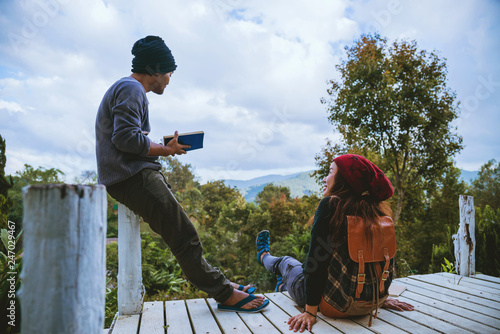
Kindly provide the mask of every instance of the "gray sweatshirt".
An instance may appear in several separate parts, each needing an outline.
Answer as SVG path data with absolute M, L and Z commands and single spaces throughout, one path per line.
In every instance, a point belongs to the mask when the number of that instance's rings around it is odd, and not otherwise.
M 95 127 L 96 135 L 96 150 L 98 174 L 98 183 L 108 186 L 117 183 L 134 175 L 144 168 L 161 169 L 156 156 L 151 157 L 147 156 L 150 146 L 150 140 L 147 136 L 150 130 L 148 103 L 145 90 L 141 83 L 130 77 L 125 77 L 114 83 L 105 94 L 98 110 Z

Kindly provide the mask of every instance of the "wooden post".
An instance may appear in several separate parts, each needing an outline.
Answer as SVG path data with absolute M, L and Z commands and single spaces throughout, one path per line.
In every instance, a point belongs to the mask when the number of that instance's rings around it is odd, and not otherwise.
M 105 271 L 106 261 L 105 255 L 107 207 L 106 191 L 104 186 L 60 185 L 29 186 L 23 189 L 24 207 L 24 243 L 23 266 L 21 275 L 22 287 L 19 293 L 22 313 L 21 328 L 23 334 L 38 333 L 101 333 L 104 326 L 105 291 L 106 277 Z
M 120 315 L 124 315 L 139 314 L 142 309 L 142 305 L 144 294 L 144 287 L 142 283 L 141 250 L 140 225 L 140 218 L 123 204 L 119 204 L 118 209 L 118 310 Z
M 454 248 L 456 263 L 456 269 L 458 274 L 462 276 L 468 276 L 475 275 L 475 213 L 473 197 L 469 196 L 461 195 L 459 200 L 460 214 L 460 222 L 457 234 L 453 235 Z

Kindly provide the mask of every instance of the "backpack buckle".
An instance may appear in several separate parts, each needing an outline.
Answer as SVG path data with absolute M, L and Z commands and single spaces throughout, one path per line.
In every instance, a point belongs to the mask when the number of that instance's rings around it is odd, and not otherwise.
M 365 278 L 366 274 L 358 274 L 358 284 L 365 284 Z
M 382 276 L 382 281 L 386 281 L 388 277 L 389 273 L 389 272 L 388 270 L 384 270 Z

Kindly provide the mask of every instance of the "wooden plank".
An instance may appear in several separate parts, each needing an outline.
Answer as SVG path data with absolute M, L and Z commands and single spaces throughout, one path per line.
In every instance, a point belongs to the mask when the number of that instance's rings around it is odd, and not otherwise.
M 462 308 L 468 310 L 482 314 L 492 316 L 500 319 L 500 311 L 480 304 L 480 297 L 476 302 L 476 303 L 468 300 L 457 298 L 453 295 L 448 295 L 444 292 L 440 293 L 414 285 L 407 285 L 407 291 L 424 296 L 440 300 L 447 300 L 445 301 L 454 305 L 458 305 Z M 404 294 L 404 296 L 409 296 L 408 294 Z
M 357 333 L 371 333 L 375 332 L 382 333 L 407 333 L 407 329 L 409 328 L 413 329 L 412 333 L 433 333 L 435 332 L 419 324 L 407 319 L 395 316 L 390 312 L 383 310 L 379 310 L 378 318 L 374 320 L 372 326 L 368 327 L 369 316 L 357 317 L 350 319 L 335 319 L 326 317 L 319 313 L 319 317 L 325 322 L 343 332 L 348 333 L 354 332 Z M 392 323 L 393 319 L 397 319 L 400 323 Z M 281 308 L 284 302 L 280 301 L 279 305 Z M 317 332 L 316 327 L 313 327 L 313 332 Z M 326 333 L 330 333 L 332 331 L 326 331 Z M 298 315 L 300 311 L 296 311 Z
M 500 286 L 499 284 L 483 281 L 478 280 L 473 278 L 446 273 L 437 273 L 433 275 L 445 280 L 450 283 L 468 287 L 482 291 L 488 292 L 494 294 L 500 295 Z
M 205 299 L 186 299 L 186 304 L 191 321 L 192 323 L 194 333 L 200 333 L 213 334 L 222 333 L 209 308 Z
M 452 314 L 456 314 L 456 315 L 476 322 L 481 323 L 494 328 L 500 329 L 500 320 L 498 319 L 463 308 L 461 304 L 453 305 L 447 298 L 443 298 L 437 299 L 431 298 L 418 294 L 408 291 L 404 296 L 404 297 L 427 305 L 439 310 L 445 311 Z
M 145 302 L 143 308 L 139 334 L 164 334 L 165 332 L 164 306 L 162 301 L 157 301 L 153 302 Z
M 372 323 L 371 327 L 367 327 L 370 320 L 370 315 L 352 318 L 353 321 L 360 325 L 378 333 L 390 334 L 394 334 L 407 333 L 400 328 L 406 326 L 402 324 L 402 322 L 411 323 L 415 323 L 411 321 L 404 318 L 399 318 L 399 323 L 391 323 L 390 321 L 386 321 L 384 316 L 391 314 L 391 313 L 380 309 L 378 314 L 377 319 L 372 319 Z M 420 328 L 423 326 L 417 326 Z M 422 333 L 419 330 L 418 333 Z
M 345 333 L 353 333 L 370 334 L 374 332 L 358 324 L 351 319 L 336 319 L 330 318 L 318 313 L 318 319 L 320 319 L 324 322 L 330 326 L 334 328 L 329 331 L 333 332 L 337 331 Z M 280 297 L 277 294 L 277 297 L 281 298 L 276 300 L 279 306 L 286 312 L 291 316 L 299 314 L 300 312 L 295 306 L 295 302 L 291 299 L 287 292 L 280 294 L 284 297 Z M 288 303 L 287 301 L 282 298 L 285 297 L 289 299 Z M 316 327 L 313 327 L 313 332 L 316 332 Z
M 140 315 L 138 314 L 134 314 L 136 315 L 120 315 L 117 317 L 112 330 L 112 334 L 137 334 L 139 323 Z
M 475 274 L 477 275 L 472 275 L 471 277 L 487 281 L 495 283 L 500 283 L 500 277 L 495 277 L 482 274 Z
M 288 321 L 290 317 L 300 314 L 299 310 L 294 306 L 295 303 L 289 298 L 281 293 L 269 293 L 265 296 L 273 303 L 268 307 L 269 311 L 266 311 L 264 315 L 283 333 L 290 333 Z M 342 333 L 318 317 L 316 324 L 313 325 L 313 332 L 317 334 L 330 333 Z M 290 314 L 284 310 L 285 308 L 294 313 Z
M 473 277 L 466 277 L 457 275 L 450 273 L 440 272 L 442 273 L 436 273 L 433 275 L 441 276 L 449 278 L 458 279 L 462 282 L 466 282 L 477 285 L 481 287 L 487 287 L 493 289 L 498 293 L 500 293 L 500 283 L 490 282 L 485 280 L 481 280 Z
M 436 331 L 419 323 L 407 318 L 400 316 L 402 315 L 399 314 L 403 312 L 392 312 L 388 310 L 384 309 L 380 309 L 377 318 L 373 320 L 372 328 L 371 326 L 370 329 L 375 330 L 380 333 L 406 333 L 406 332 L 423 334 L 428 333 L 436 333 Z M 354 318 L 355 321 L 361 324 L 366 325 L 369 319 L 369 316 L 365 316 L 360 318 Z M 417 312 L 415 311 L 407 311 L 410 312 Z
M 407 277 L 411 279 L 418 280 L 436 285 L 452 290 L 467 293 L 473 295 L 479 296 L 482 298 L 498 302 L 500 301 L 500 295 L 497 295 L 483 291 L 471 288 L 467 286 L 454 284 L 447 281 L 441 277 L 437 276 L 429 275 L 414 275 Z
M 244 334 L 251 333 L 248 328 L 236 312 L 229 312 L 221 311 L 217 309 L 217 302 L 213 299 L 208 299 L 208 304 L 212 311 L 216 320 L 223 332 L 227 333 Z
M 487 299 L 482 298 L 482 297 L 475 294 L 471 294 L 460 291 L 452 290 L 427 282 L 406 277 L 407 278 L 399 278 L 394 281 L 407 284 L 407 289 L 411 290 L 415 287 L 419 287 L 431 291 L 440 295 L 452 296 L 458 299 L 464 300 L 489 307 L 495 310 L 500 310 L 500 303 Z M 402 295 L 404 296 L 404 292 Z
M 267 319 L 265 315 L 273 305 L 269 305 L 266 309 L 257 313 L 238 313 L 240 317 L 252 333 L 269 333 L 271 334 L 280 333 L 273 324 Z
M 166 321 L 167 331 L 168 334 L 172 334 L 181 333 L 185 334 L 189 333 L 193 333 L 187 310 L 186 305 L 184 300 L 175 300 L 171 301 L 166 301 L 165 304 Z
M 403 317 L 413 320 L 433 329 L 445 333 L 476 333 L 480 334 L 487 333 L 496 333 L 499 332 L 490 327 L 450 313 L 446 311 L 440 310 L 420 302 L 402 297 L 398 297 L 399 300 L 412 304 L 415 307 L 415 311 L 411 312 L 405 312 L 391 311 Z

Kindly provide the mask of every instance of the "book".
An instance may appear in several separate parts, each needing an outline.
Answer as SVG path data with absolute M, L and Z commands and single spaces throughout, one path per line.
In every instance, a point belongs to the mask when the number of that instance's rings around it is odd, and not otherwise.
M 203 147 L 204 132 L 202 131 L 195 131 L 197 132 L 192 132 L 179 134 L 178 138 L 178 142 L 181 144 L 186 145 L 190 145 L 191 147 L 183 150 L 188 151 L 204 148 Z M 170 136 L 165 136 L 164 135 L 163 140 L 165 147 L 168 143 L 168 142 L 174 138 L 174 135 L 168 135 Z

